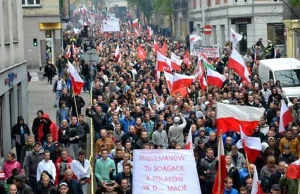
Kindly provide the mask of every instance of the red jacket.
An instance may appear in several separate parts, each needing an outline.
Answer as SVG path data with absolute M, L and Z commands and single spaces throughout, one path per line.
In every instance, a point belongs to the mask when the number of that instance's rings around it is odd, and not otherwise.
M 38 142 L 43 142 L 43 140 L 47 140 L 44 138 L 48 135 L 43 133 L 45 133 L 45 131 L 49 131 L 49 134 L 50 132 L 53 138 L 53 141 L 58 141 L 58 130 L 56 125 L 55 122 L 51 121 L 49 115 L 47 114 L 43 114 L 42 118 L 48 120 L 48 123 L 45 123 L 43 122 L 39 125 L 38 130 Z M 49 130 L 48 128 L 49 126 Z
M 56 169 L 56 173 L 55 184 L 58 185 L 59 183 L 60 171 L 61 169 L 62 157 L 60 157 L 56 160 L 55 165 Z M 69 156 L 65 162 L 67 163 L 66 169 L 70 169 L 72 167 L 70 167 L 72 160 L 71 156 L 70 158 Z

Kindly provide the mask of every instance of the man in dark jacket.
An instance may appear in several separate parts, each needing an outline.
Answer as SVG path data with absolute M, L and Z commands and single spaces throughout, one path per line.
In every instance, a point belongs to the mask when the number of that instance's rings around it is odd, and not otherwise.
M 42 194 L 56 194 L 57 192 L 56 188 L 50 181 L 50 177 L 47 175 L 43 175 L 43 177 L 41 179 L 41 184 L 39 184 L 37 191 L 37 193 Z
M 25 180 L 26 178 L 22 175 L 18 175 L 14 177 L 13 180 L 14 184 L 17 186 L 18 192 L 18 193 L 23 194 L 34 194 L 34 193 L 31 187 L 26 184 L 25 185 Z
M 137 148 L 142 149 L 143 149 L 144 145 L 144 144 L 149 143 L 149 144 L 153 143 L 149 140 L 147 131 L 143 131 L 141 135 L 141 139 L 137 142 Z
M 201 158 L 199 174 L 200 178 L 200 184 L 204 186 L 202 188 L 201 186 L 202 193 L 211 194 L 213 186 L 217 168 L 217 160 L 214 156 L 214 151 L 212 148 L 208 148 L 206 153 L 206 157 L 202 159 Z
M 118 173 L 116 176 L 113 176 L 113 172 L 110 172 L 110 179 L 113 180 L 114 180 L 120 185 L 122 180 L 125 179 L 129 180 L 128 181 L 128 186 L 132 186 L 132 183 L 133 179 L 131 170 L 132 166 L 128 163 L 124 163 L 126 164 L 123 164 L 123 172 Z
M 69 188 L 69 193 L 76 194 L 83 194 L 83 193 L 80 182 L 74 179 L 73 178 L 73 173 L 71 169 L 67 169 L 65 172 L 65 180 L 64 178 L 63 182 L 66 182 Z
M 132 187 L 130 187 L 129 182 L 130 181 L 126 178 L 125 178 L 121 179 L 121 181 L 119 187 L 117 188 L 118 194 L 132 194 Z
M 62 92 L 62 94 L 59 100 L 59 102 L 64 101 L 66 103 L 66 107 L 70 108 L 71 106 L 71 98 L 67 91 L 67 89 L 63 89 Z
M 102 109 L 100 105 L 97 105 L 94 112 L 91 111 L 91 107 L 88 107 L 86 110 L 86 116 L 91 117 L 93 121 L 94 130 L 95 136 L 95 140 L 96 142 L 99 138 L 100 140 L 100 130 L 102 129 L 106 129 L 107 125 L 107 118 L 106 114 L 102 112 Z
M 34 142 L 35 142 L 34 136 L 31 135 L 27 137 L 27 140 L 25 144 L 22 148 L 21 151 L 21 155 L 20 159 L 18 159 L 22 167 L 24 167 L 25 163 L 26 156 L 30 154 L 33 150 L 34 146 Z
M 72 113 L 71 111 L 72 116 L 76 116 L 77 118 L 77 115 L 81 114 L 81 109 L 85 106 L 85 102 L 83 98 L 80 96 L 76 94 L 74 95 L 76 96 L 71 98 L 71 103 L 70 105 L 72 109 Z M 76 112 L 76 108 L 77 106 L 77 110 Z
M 41 162 L 43 159 L 43 151 L 41 143 L 37 142 L 34 144 L 34 148 L 32 152 L 32 153 L 29 154 L 26 159 L 25 171 L 26 177 L 29 182 L 30 187 L 34 190 L 32 191 L 36 191 L 36 187 L 37 183 L 36 179 L 37 171 L 37 167 L 40 161 Z
M 89 124 L 84 121 L 84 115 L 80 114 L 78 117 L 78 122 L 81 126 L 82 127 L 85 134 L 85 136 L 86 137 L 82 138 L 82 144 L 81 146 L 84 151 L 86 149 L 87 135 L 88 134 L 90 133 L 90 128 Z
M 286 172 L 287 167 L 287 163 L 283 161 L 279 162 L 279 168 L 270 176 L 269 181 L 268 188 L 267 192 L 271 193 L 271 189 L 272 185 L 277 184 L 281 183 L 280 182 L 281 177 L 285 177 L 284 176 Z
M 26 137 L 30 135 L 30 131 L 28 125 L 24 123 L 24 120 L 22 116 L 18 116 L 17 120 L 17 124 L 16 124 L 12 127 L 11 134 L 12 139 L 15 141 L 17 157 L 18 161 L 20 161 L 21 157 L 21 150 L 24 145 L 25 145 L 27 139 L 28 138 Z
M 132 149 L 136 149 L 137 147 L 137 142 L 139 141 L 138 137 L 134 134 L 135 130 L 135 127 L 134 126 L 130 126 L 129 131 L 130 132 L 128 132 L 122 136 L 121 140 L 122 142 L 122 146 L 123 144 L 124 148 L 127 141 L 131 142 Z

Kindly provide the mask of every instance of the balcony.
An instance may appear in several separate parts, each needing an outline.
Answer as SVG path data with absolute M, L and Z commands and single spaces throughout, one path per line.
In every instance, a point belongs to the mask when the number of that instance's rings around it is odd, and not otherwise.
M 178 10 L 188 9 L 188 0 L 175 0 L 174 5 L 174 9 L 175 11 Z

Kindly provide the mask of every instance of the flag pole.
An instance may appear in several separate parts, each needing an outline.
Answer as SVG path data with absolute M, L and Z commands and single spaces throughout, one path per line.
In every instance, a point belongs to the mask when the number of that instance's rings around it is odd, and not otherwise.
M 220 138 L 222 138 L 220 134 L 219 138 L 219 142 L 218 145 L 219 143 L 218 150 L 218 171 L 222 170 L 221 169 L 221 157 L 220 153 L 221 151 L 221 146 L 224 146 L 220 144 L 222 143 L 221 142 Z M 221 183 L 222 185 L 221 178 L 221 173 L 218 173 L 218 194 L 222 194 L 221 191 Z
M 76 97 L 73 89 L 73 95 L 75 107 L 76 111 L 76 116 L 78 121 L 78 111 L 77 106 Z

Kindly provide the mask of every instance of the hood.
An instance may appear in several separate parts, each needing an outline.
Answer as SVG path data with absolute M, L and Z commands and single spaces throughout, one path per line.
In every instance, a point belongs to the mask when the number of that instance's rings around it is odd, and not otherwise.
M 49 123 L 53 122 L 50 120 L 50 118 L 49 114 L 45 113 L 46 114 L 43 114 L 42 118 L 45 119 L 47 119 Z
M 175 137 L 171 137 L 170 142 L 171 143 L 172 142 L 176 142 L 177 144 L 177 141 Z
M 287 97 L 291 98 L 294 97 L 299 97 L 300 89 L 300 87 L 284 87 L 282 88 L 284 96 Z
M 19 122 L 20 121 L 24 121 L 24 118 L 22 116 L 18 116 L 17 119 L 18 124 Z
M 44 153 L 44 149 L 42 147 L 39 152 L 36 152 L 34 149 L 32 152 L 37 155 L 43 154 Z

